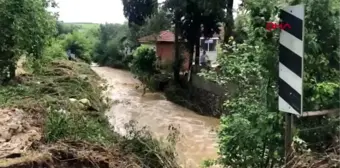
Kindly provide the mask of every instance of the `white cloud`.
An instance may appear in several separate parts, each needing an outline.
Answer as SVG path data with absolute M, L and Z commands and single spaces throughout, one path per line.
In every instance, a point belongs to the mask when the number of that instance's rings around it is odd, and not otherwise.
M 55 0 L 59 4 L 59 8 L 52 11 L 59 11 L 59 19 L 66 22 L 83 22 L 104 23 L 106 22 L 111 23 L 124 23 L 126 20 L 123 14 L 123 6 L 121 0 Z M 237 8 L 241 0 L 234 0 L 234 8 Z M 157 0 L 160 2 L 164 2 L 166 0 Z

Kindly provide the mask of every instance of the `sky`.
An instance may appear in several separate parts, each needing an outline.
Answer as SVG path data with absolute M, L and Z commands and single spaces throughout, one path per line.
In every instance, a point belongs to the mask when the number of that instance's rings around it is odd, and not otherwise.
M 103 23 L 124 23 L 126 20 L 123 14 L 123 5 L 121 0 L 56 0 L 60 8 L 52 10 L 59 12 L 59 20 L 66 22 L 82 22 Z M 241 0 L 234 0 L 234 8 L 237 8 Z M 165 0 L 158 0 L 159 2 L 163 2 Z

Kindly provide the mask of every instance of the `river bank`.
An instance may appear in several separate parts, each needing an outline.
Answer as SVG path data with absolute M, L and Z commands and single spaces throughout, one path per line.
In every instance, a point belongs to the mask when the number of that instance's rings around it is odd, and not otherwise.
M 178 167 L 172 148 L 167 145 L 163 145 L 146 133 L 141 133 L 136 130 L 127 136 L 122 136 L 112 131 L 110 126 L 106 119 L 104 112 L 107 107 L 109 102 L 101 95 L 103 88 L 102 81 L 90 68 L 87 64 L 65 61 L 54 61 L 42 66 L 40 70 L 33 73 L 29 67 L 25 67 L 25 73 L 19 74 L 13 82 L 8 85 L 0 87 L 0 111 L 1 119 L 0 123 L 1 127 L 0 146 L 0 167 L 88 167 L 166 167 L 173 168 Z

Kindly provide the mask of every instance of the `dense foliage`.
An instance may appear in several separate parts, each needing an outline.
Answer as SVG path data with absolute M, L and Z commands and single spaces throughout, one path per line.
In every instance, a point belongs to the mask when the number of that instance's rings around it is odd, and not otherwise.
M 145 36 L 156 33 L 162 31 L 167 30 L 171 30 L 172 27 L 171 22 L 171 15 L 168 15 L 165 10 L 160 10 L 159 12 L 154 14 L 147 18 L 146 17 L 145 23 L 144 25 L 140 27 L 139 34 L 140 37 Z
M 81 27 L 77 25 L 71 24 L 67 24 L 63 22 L 59 21 L 56 24 L 57 28 L 57 32 L 56 36 L 60 36 L 60 35 L 72 33 L 72 32 L 80 29 Z
M 174 24 L 178 24 L 179 30 L 176 36 L 180 36 L 184 38 L 187 42 L 187 46 L 191 55 L 195 54 L 194 53 L 194 47 L 196 47 L 195 63 L 196 65 L 199 63 L 200 39 L 201 36 L 208 38 L 212 37 L 215 33 L 219 34 L 221 25 L 220 22 L 222 22 L 224 11 L 225 0 L 220 0 L 211 2 L 205 1 L 199 1 L 187 0 L 183 1 L 175 0 L 166 0 L 164 6 L 167 10 L 171 11 L 173 14 L 172 20 Z M 192 57 L 191 56 L 189 62 L 193 62 Z
M 64 36 L 63 43 L 65 51 L 68 50 L 72 51 L 70 52 L 76 55 L 75 56 L 83 60 L 88 63 L 92 62 L 91 61 L 90 49 L 91 47 L 89 42 L 90 42 L 81 32 L 75 31 L 73 32 L 68 34 Z
M 0 52 L 1 57 L 0 60 L 0 83 L 7 82 L 15 76 L 16 62 L 18 60 L 19 56 L 26 53 L 35 57 L 36 58 L 40 58 L 44 47 L 48 41 L 49 37 L 52 36 L 55 31 L 55 19 L 53 15 L 45 9 L 49 3 L 45 1 L 39 0 L 25 0 L 11 1 L 1 0 L 0 3 L 0 29 L 2 30 L 0 33 L 0 43 L 1 47 Z
M 221 84 L 230 83 L 235 83 L 238 87 L 236 94 L 224 104 L 230 115 L 222 117 L 219 138 L 221 161 L 224 165 L 229 165 L 233 167 L 270 167 L 283 165 L 283 114 L 278 111 L 277 99 L 278 61 L 278 43 L 279 31 L 268 32 L 264 28 L 266 22 L 274 20 L 278 13 L 276 9 L 288 4 L 282 4 L 278 1 L 246 1 L 242 10 L 246 11 L 237 22 L 244 25 L 236 26 L 238 32 L 245 32 L 244 42 L 240 44 L 231 39 L 232 44 L 223 46 L 224 51 L 219 57 L 221 68 L 220 74 L 210 72 L 203 75 Z M 330 109 L 339 107 L 339 71 L 339 3 L 333 0 L 325 0 L 321 1 L 303 1 L 306 5 L 305 44 L 304 107 L 304 111 L 321 110 Z M 315 117 L 298 119 L 297 126 L 296 139 L 300 138 L 307 143 L 307 147 L 315 151 L 327 148 L 336 139 L 339 120 L 335 118 Z M 317 126 L 322 128 L 308 130 Z M 294 4 L 299 2 L 290 2 Z
M 136 48 L 140 46 L 138 39 L 142 37 L 158 33 L 163 30 L 171 29 L 171 22 L 170 17 L 164 10 L 160 10 L 150 15 L 151 16 L 145 18 L 144 24 L 140 25 L 132 24 L 128 25 L 127 23 L 123 24 L 104 24 L 100 25 L 98 37 L 98 41 L 96 44 L 94 49 L 93 60 L 101 65 L 112 66 L 118 68 L 129 68 L 129 66 L 133 60 L 133 53 Z
M 120 68 L 127 67 L 127 64 L 123 66 L 123 59 L 125 58 L 125 54 L 127 58 L 128 57 L 126 52 L 124 52 L 124 43 L 123 43 L 125 32 L 127 28 L 126 25 L 112 24 L 106 24 L 104 25 L 100 25 L 99 32 L 99 40 L 95 45 L 94 52 L 94 56 L 93 60 L 101 65 L 105 65 L 109 66 L 120 67 Z

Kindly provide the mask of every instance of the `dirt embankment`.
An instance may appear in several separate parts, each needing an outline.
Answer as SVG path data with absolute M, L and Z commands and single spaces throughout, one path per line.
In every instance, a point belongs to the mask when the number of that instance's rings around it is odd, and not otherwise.
M 15 155 L 19 155 L 27 150 L 26 148 L 32 145 L 33 142 L 41 140 L 41 129 L 32 125 L 33 120 L 25 113 L 21 110 L 17 109 L 1 109 L 0 112 L 0 158 L 9 157 L 14 157 Z
M 101 94 L 103 89 L 100 78 L 91 70 L 89 65 L 67 61 L 55 61 L 46 64 L 33 72 L 28 64 L 21 67 L 16 79 L 6 86 L 0 86 L 0 167 L 9 168 L 24 168 L 29 167 L 38 168 L 42 167 L 59 168 L 68 168 L 95 167 L 106 168 L 113 167 L 118 168 L 141 167 L 148 164 L 144 160 L 150 160 L 157 166 L 152 166 L 148 165 L 148 167 L 160 167 L 156 164 L 162 161 L 154 158 L 166 158 L 166 156 L 160 156 L 156 154 L 145 153 L 150 157 L 141 159 L 142 153 L 150 149 L 136 145 L 139 149 L 134 149 L 135 144 L 145 144 L 140 141 L 127 140 L 114 133 L 111 129 L 103 113 L 107 107 L 107 100 Z M 164 167 L 176 167 L 176 165 Z
M 41 128 L 34 126 L 34 119 L 22 110 L 16 109 L 2 109 L 0 112 L 0 128 L 1 133 L 0 140 L 0 167 L 13 168 L 40 167 L 48 167 L 61 168 L 72 167 L 76 168 L 83 167 L 99 167 L 103 168 L 114 167 L 139 167 L 136 165 L 129 165 L 134 162 L 132 158 L 122 155 L 118 148 L 105 148 L 99 145 L 90 144 L 83 141 L 66 141 L 68 140 L 61 141 L 51 144 L 44 144 L 42 141 L 42 132 Z

